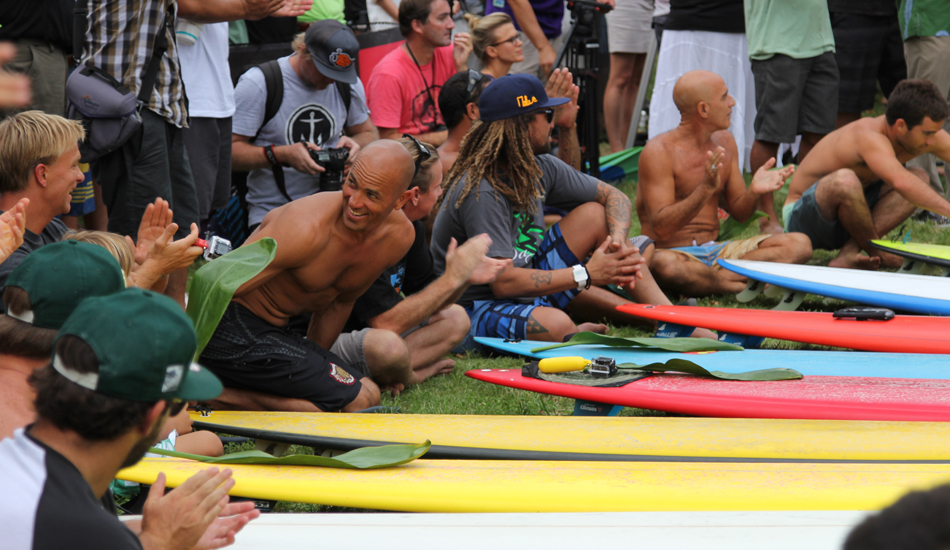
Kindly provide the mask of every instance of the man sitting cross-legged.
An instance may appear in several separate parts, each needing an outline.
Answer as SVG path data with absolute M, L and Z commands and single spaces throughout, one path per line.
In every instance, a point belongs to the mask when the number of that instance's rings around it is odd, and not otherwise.
M 737 220 L 744 221 L 754 214 L 759 196 L 779 190 L 793 169 L 788 167 L 772 172 L 766 171 L 776 163 L 774 157 L 757 171 L 749 188 L 745 186 L 735 141 L 729 131 L 731 110 L 735 103 L 721 77 L 709 71 L 689 71 L 680 78 L 673 89 L 674 101 L 681 114 L 681 121 L 678 127 L 649 141 L 641 154 L 637 213 L 640 219 L 642 233 L 656 240 L 657 250 L 649 266 L 662 289 L 692 296 L 699 296 L 742 291 L 745 279 L 719 266 L 716 259 L 742 259 L 804 264 L 811 256 L 811 247 L 806 237 L 798 232 L 774 235 L 765 234 L 741 241 L 716 242 L 720 230 L 718 211 L 720 206 Z
M 412 157 L 400 143 L 382 139 L 365 146 L 357 156 L 341 192 L 324 192 L 302 198 L 269 212 L 247 242 L 272 237 L 277 243 L 276 258 L 258 275 L 239 288 L 202 355 L 202 363 L 219 376 L 227 389 L 213 405 L 241 410 L 354 411 L 379 404 L 381 390 L 369 377 L 401 381 L 407 374 L 361 372 L 328 351 L 339 335 L 357 299 L 385 269 L 401 260 L 409 250 L 414 236 L 412 224 L 400 210 L 412 195 L 407 189 L 415 171 Z M 304 313 L 313 313 L 305 339 L 286 325 L 291 318 Z
M 407 379 L 395 381 L 394 390 L 401 390 L 404 385 L 416 384 L 435 374 L 449 373 L 456 363 L 445 355 L 465 338 L 470 328 L 469 318 L 462 307 L 454 303 L 470 285 L 490 283 L 509 262 L 485 257 L 492 240 L 486 235 L 479 235 L 458 246 L 450 245 L 443 275 L 437 272 L 425 238 L 424 220 L 441 194 L 442 164 L 433 145 L 419 142 L 408 135 L 398 140 L 413 156 L 417 169 L 409 189 L 411 197 L 402 210 L 413 225 L 415 238 L 411 249 L 398 263 L 385 270 L 356 302 L 345 329 L 330 350 L 349 363 L 365 365 L 371 373 L 383 370 L 408 373 Z
M 588 321 L 610 320 L 630 323 L 633 319 L 615 311 L 615 306 L 629 302 L 600 287 L 612 283 L 627 287 L 637 301 L 659 304 L 670 303 L 651 278 L 637 247 L 650 257 L 649 238 L 628 239 L 631 211 L 630 199 L 618 189 L 579 172 L 547 153 L 554 114 L 552 107 L 569 102 L 568 98 L 550 99 L 540 81 L 532 75 L 517 74 L 502 77 L 489 84 L 479 99 L 480 120 L 466 137 L 455 165 L 446 177 L 444 201 L 435 222 L 431 247 L 439 269 L 444 266 L 449 245 L 486 233 L 493 239 L 487 256 L 514 261 L 491 284 L 471 286 L 459 299 L 473 321 L 470 335 L 556 341 L 573 332 L 588 330 L 606 333 L 607 326 L 588 322 L 577 325 L 564 311 Z M 546 232 L 542 208 L 545 204 L 573 210 Z
M 925 153 L 932 153 L 946 161 L 950 161 L 950 134 L 941 128 L 948 115 L 947 101 L 934 84 L 926 80 L 903 80 L 890 95 L 884 116 L 867 117 L 846 125 L 823 138 L 801 164 L 792 181 L 783 211 L 787 230 L 805 232 L 816 249 L 841 250 L 828 265 L 836 267 L 876 269 L 880 266 L 899 267 L 902 263 L 899 257 L 870 248 L 866 242 L 885 235 L 912 214 L 918 207 L 943 216 L 950 216 L 950 204 L 929 186 L 929 178 L 922 169 L 903 167 L 904 163 Z M 860 254 L 863 248 L 869 256 Z

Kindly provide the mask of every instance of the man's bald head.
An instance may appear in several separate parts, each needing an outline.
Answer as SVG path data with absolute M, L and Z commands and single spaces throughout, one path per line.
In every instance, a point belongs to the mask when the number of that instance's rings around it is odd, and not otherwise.
M 719 91 L 725 88 L 725 84 L 722 78 L 715 73 L 703 70 L 688 71 L 678 79 L 673 90 L 673 101 L 683 117 L 694 114 L 697 105 L 701 102 L 709 102 L 722 92 Z
M 392 184 L 392 191 L 397 195 L 406 191 L 414 175 L 414 162 L 411 155 L 402 144 L 394 140 L 382 139 L 370 143 L 362 148 L 354 161 L 353 170 L 366 171 L 375 175 Z

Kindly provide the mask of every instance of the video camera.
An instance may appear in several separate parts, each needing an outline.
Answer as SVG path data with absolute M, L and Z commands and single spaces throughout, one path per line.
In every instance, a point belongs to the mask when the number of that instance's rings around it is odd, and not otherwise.
M 349 150 L 345 148 L 329 148 L 321 150 L 316 150 L 308 149 L 310 155 L 315 163 L 325 169 L 320 175 L 319 188 L 320 192 L 331 191 L 338 191 L 342 189 L 343 173 L 345 164 L 348 159 Z
M 204 249 L 203 256 L 206 260 L 210 261 L 223 255 L 231 251 L 232 247 L 231 242 L 228 240 L 215 235 L 208 241 L 198 238 L 194 245 Z

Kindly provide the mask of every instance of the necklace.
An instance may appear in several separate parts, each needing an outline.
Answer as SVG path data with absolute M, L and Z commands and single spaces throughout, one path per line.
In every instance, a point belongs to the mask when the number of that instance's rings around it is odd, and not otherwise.
M 405 47 L 417 68 L 424 83 L 426 93 L 437 115 L 437 104 L 434 99 L 431 93 L 431 88 L 425 77 L 420 65 L 414 55 L 407 40 Z M 432 84 L 434 87 L 435 81 L 435 54 L 433 51 L 433 56 L 431 62 Z M 432 131 L 436 125 L 434 123 L 428 130 Z M 434 118 L 433 122 L 437 122 L 437 116 Z M 422 118 L 420 114 L 420 123 Z

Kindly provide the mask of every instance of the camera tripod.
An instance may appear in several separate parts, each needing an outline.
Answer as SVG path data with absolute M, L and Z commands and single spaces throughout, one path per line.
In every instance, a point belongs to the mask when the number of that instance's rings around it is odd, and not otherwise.
M 594 177 L 600 177 L 599 154 L 600 135 L 598 93 L 599 56 L 601 49 L 605 48 L 606 34 L 601 32 L 604 25 L 603 14 L 611 10 L 611 5 L 589 0 L 569 0 L 567 4 L 572 13 L 572 22 L 561 50 L 558 55 L 554 67 L 566 66 L 574 76 L 574 82 L 579 86 L 578 136 L 581 152 L 582 171 L 586 165 L 586 172 Z

